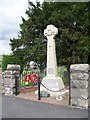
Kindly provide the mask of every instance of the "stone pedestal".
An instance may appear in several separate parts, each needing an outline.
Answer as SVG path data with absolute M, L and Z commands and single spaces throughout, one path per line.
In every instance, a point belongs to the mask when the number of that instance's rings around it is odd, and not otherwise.
M 59 90 L 62 90 L 64 88 L 64 85 L 62 79 L 59 77 L 57 75 L 56 77 L 48 77 L 47 75 L 45 78 L 43 78 L 43 82 L 42 83 L 43 85 L 45 85 L 46 88 L 43 88 L 43 90 L 49 92 L 51 96 L 57 96 L 57 94 L 60 92 Z M 49 88 L 47 89 L 47 88 Z M 57 91 L 55 92 L 55 91 Z M 49 90 L 48 90 L 49 89 Z M 53 91 L 54 91 L 54 92 Z
M 44 31 L 44 36 L 46 36 L 48 40 L 47 45 L 47 74 L 45 78 L 43 78 L 42 84 L 46 87 L 43 87 L 44 92 L 45 91 L 47 91 L 51 94 L 49 95 L 56 96 L 57 96 L 57 92 L 50 92 L 53 91 L 58 91 L 63 89 L 64 87 L 64 86 L 63 82 L 61 78 L 57 76 L 57 66 L 56 53 L 55 44 L 55 40 L 54 38 L 57 33 L 58 33 L 58 29 L 54 26 L 52 25 L 48 25 L 46 29 Z

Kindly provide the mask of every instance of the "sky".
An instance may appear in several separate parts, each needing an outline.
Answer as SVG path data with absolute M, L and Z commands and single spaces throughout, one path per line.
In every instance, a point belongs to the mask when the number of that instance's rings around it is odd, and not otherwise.
M 19 28 L 20 23 L 22 23 L 22 21 L 21 16 L 25 18 L 26 19 L 27 19 L 27 15 L 25 13 L 27 9 L 28 11 L 28 0 L 0 0 L 0 55 L 7 54 L 8 54 L 12 53 L 11 48 L 9 44 L 10 42 L 10 38 L 17 38 L 19 30 L 20 30 L 20 26 Z M 36 0 L 29 0 L 32 1 L 35 3 Z
M 9 44 L 10 42 L 10 38 L 17 38 L 18 34 L 19 30 L 20 32 L 20 28 L 19 26 L 22 21 L 21 20 L 21 16 L 25 18 L 26 19 L 27 19 L 27 15 L 25 13 L 27 9 L 28 11 L 28 0 L 0 0 L 0 55 L 7 54 L 8 54 L 12 53 L 11 48 Z M 36 0 L 29 0 L 32 1 L 35 3 Z M 39 0 L 41 3 L 45 0 Z

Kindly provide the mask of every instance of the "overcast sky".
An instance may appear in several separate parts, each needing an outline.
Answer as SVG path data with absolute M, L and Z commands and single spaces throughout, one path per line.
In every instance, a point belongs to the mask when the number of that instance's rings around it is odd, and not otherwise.
M 28 0 L 0 0 L 0 54 L 9 54 L 11 53 L 11 49 L 9 45 L 10 41 L 10 38 L 14 38 L 13 37 L 17 38 L 18 33 L 20 29 L 19 26 L 19 25 L 21 22 L 21 16 L 22 16 L 27 19 L 27 17 L 25 13 L 25 12 L 28 8 Z M 30 0 L 34 2 L 37 0 Z

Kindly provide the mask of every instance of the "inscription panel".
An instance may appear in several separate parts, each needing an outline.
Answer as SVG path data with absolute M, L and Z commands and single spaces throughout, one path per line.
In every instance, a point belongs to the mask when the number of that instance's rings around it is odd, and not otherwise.
M 53 68 L 48 68 L 48 74 L 54 74 L 54 72 Z
M 44 80 L 43 83 L 47 88 L 51 90 L 54 89 L 58 89 L 59 87 L 58 83 L 58 79 L 46 79 L 48 80 Z M 48 82 L 49 80 L 49 84 Z

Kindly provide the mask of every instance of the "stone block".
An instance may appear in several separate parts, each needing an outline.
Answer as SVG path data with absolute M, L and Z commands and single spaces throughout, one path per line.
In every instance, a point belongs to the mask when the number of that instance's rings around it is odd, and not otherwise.
M 74 72 L 76 73 L 71 73 L 70 76 L 71 80 L 88 80 L 89 78 L 89 73 L 81 73 L 83 72 L 78 73 Z
M 4 75 L 12 75 L 12 71 L 10 70 L 6 70 L 4 73 Z
M 10 82 L 8 83 L 15 82 L 15 79 L 9 78 L 4 78 L 5 79 L 2 81 L 6 82 Z
M 4 73 L 5 76 L 10 75 L 20 74 L 20 71 L 16 70 L 18 71 L 12 70 L 14 71 L 10 70 L 6 70 Z
M 88 108 L 88 100 L 86 99 L 82 99 L 78 98 L 80 99 L 74 98 L 72 98 L 71 101 L 71 105 L 74 106 L 84 108 Z
M 19 71 L 20 71 L 20 65 L 8 64 L 7 66 L 7 70 L 11 70 L 14 71 L 12 70 Z
M 14 79 L 14 75 L 7 74 L 7 76 L 5 73 L 4 78 L 5 79 Z
M 88 100 L 88 105 L 90 108 L 90 97 Z
M 71 97 L 74 98 L 72 97 L 77 98 L 88 99 L 88 89 L 73 89 L 75 88 L 71 89 Z
M 79 89 L 77 88 L 83 89 L 87 89 L 88 87 L 88 81 L 86 80 L 87 81 L 83 80 L 71 80 L 71 88 L 75 88 Z
M 13 95 L 13 88 L 7 87 L 5 87 L 5 95 L 9 95 L 7 96 Z
M 81 71 L 85 71 L 86 72 L 90 71 L 90 67 L 89 64 L 74 64 L 70 66 L 70 72 Z

